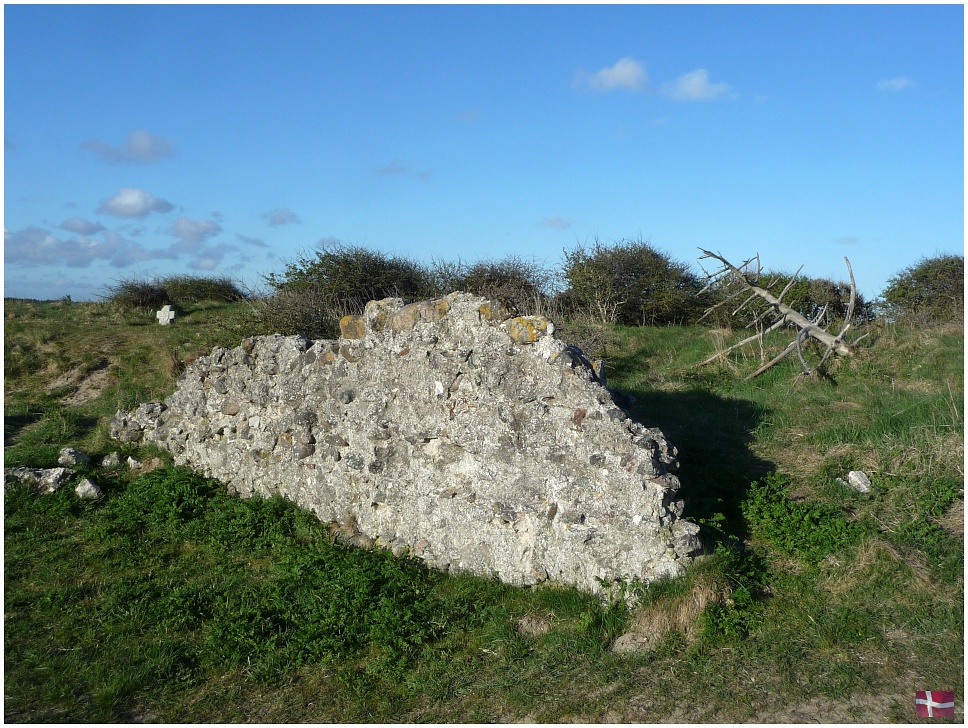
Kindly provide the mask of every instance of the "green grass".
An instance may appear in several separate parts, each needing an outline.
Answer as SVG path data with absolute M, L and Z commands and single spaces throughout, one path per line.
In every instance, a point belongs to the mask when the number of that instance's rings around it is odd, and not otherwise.
M 963 540 L 949 513 L 963 498 L 963 336 L 960 331 L 875 325 L 852 357 L 831 367 L 827 379 L 798 378 L 796 362 L 786 362 L 748 383 L 742 377 L 760 363 L 758 351 L 736 352 L 728 362 L 695 367 L 729 336 L 699 328 L 617 328 L 607 354 L 610 383 L 633 395 L 638 419 L 663 430 L 678 450 L 687 516 L 701 523 L 708 554 L 678 580 L 627 586 L 640 597 L 635 611 L 565 587 L 519 588 L 469 576 L 440 574 L 409 560 L 340 546 L 324 523 L 281 499 L 236 499 L 215 482 L 171 466 L 137 477 L 125 467 L 77 469 L 103 487 L 104 499 L 80 501 L 70 485 L 46 497 L 17 484 L 5 491 L 5 720 L 16 722 L 562 722 L 566 721 L 731 722 L 783 719 L 782 706 L 822 705 L 825 721 L 913 721 L 913 690 L 963 685 Z M 187 361 L 217 345 L 234 346 L 251 328 L 247 303 L 193 303 L 171 327 L 159 327 L 148 313 L 121 313 L 105 304 L 5 301 L 5 466 L 52 467 L 62 446 L 78 446 L 98 459 L 114 449 L 143 459 L 157 453 L 110 443 L 106 426 L 115 410 L 166 396 Z M 615 655 L 609 645 L 648 611 L 667 615 L 711 587 L 723 596 L 701 610 L 688 633 L 672 629 L 645 654 Z M 835 482 L 851 469 L 865 470 L 874 486 L 861 495 Z M 546 621 L 550 630 L 528 637 L 515 627 L 524 616 Z

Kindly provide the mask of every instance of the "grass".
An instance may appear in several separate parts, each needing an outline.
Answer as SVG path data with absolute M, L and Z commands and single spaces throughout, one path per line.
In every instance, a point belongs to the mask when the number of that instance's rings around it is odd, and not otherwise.
M 341 546 L 326 525 L 281 499 L 237 500 L 215 482 L 170 465 L 141 476 L 123 466 L 77 468 L 102 486 L 104 499 L 82 502 L 69 486 L 42 498 L 18 483 L 5 490 L 5 720 L 13 722 L 628 722 L 913 721 L 913 691 L 963 685 L 963 535 L 950 515 L 963 503 L 963 333 L 954 329 L 913 330 L 875 324 L 853 356 L 833 366 L 827 379 L 798 378 L 796 362 L 786 363 L 747 383 L 742 376 L 760 364 L 759 351 L 737 352 L 725 363 L 694 367 L 732 335 L 700 328 L 616 328 L 607 355 L 610 383 L 633 395 L 639 420 L 662 429 L 678 448 L 687 516 L 702 524 L 707 553 L 679 580 L 628 586 L 640 599 L 634 610 L 565 587 L 517 588 L 474 577 L 436 573 L 415 562 Z M 192 302 L 171 327 L 157 326 L 150 312 L 123 312 L 106 304 L 6 300 L 5 305 L 5 466 L 53 466 L 61 446 L 77 446 L 98 460 L 112 450 L 143 459 L 158 454 L 109 442 L 106 425 L 116 409 L 165 397 L 186 364 L 216 345 L 233 346 L 251 331 L 247 303 Z M 652 631 L 651 650 L 619 655 L 609 649 L 630 627 Z M 835 482 L 851 469 L 865 470 L 872 479 L 871 493 L 861 495 Z M 526 633 L 516 626 L 525 618 L 547 625 L 544 633 Z

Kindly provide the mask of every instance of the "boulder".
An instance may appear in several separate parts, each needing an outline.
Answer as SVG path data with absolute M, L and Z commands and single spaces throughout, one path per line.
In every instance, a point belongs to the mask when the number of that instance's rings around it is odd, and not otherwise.
M 75 492 L 77 496 L 83 499 L 96 499 L 102 497 L 103 493 L 99 486 L 97 486 L 94 482 L 87 478 L 85 478 L 75 487 Z
M 68 467 L 76 465 L 89 463 L 90 459 L 86 454 L 74 448 L 66 447 L 61 449 L 59 453 L 58 464 L 62 466 Z
M 41 494 L 50 494 L 55 492 L 75 475 L 71 468 L 62 467 L 47 469 L 37 469 L 21 467 L 5 469 L 5 488 L 12 479 L 16 479 L 28 484 Z
M 110 435 L 123 442 L 153 443 L 172 452 L 176 464 L 186 464 L 244 496 L 282 494 L 327 522 L 353 523 L 353 543 L 378 546 L 419 557 L 433 567 L 497 577 L 512 584 L 530 585 L 549 580 L 603 594 L 618 580 L 678 576 L 699 549 L 698 526 L 683 520 L 675 449 L 658 430 L 634 421 L 616 402 L 585 355 L 554 337 L 554 324 L 542 317 L 519 316 L 506 305 L 461 292 L 440 299 L 406 305 L 400 298 L 369 302 L 361 315 L 343 319 L 340 340 L 316 340 L 280 335 L 246 338 L 237 349 L 217 348 L 188 367 L 167 400 L 116 413 Z

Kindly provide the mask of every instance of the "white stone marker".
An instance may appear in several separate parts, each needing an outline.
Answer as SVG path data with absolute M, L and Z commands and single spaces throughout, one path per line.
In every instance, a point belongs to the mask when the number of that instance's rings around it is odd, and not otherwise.
M 175 319 L 176 315 L 175 311 L 171 309 L 171 305 L 165 305 L 162 309 L 157 312 L 156 317 L 161 325 L 168 325 Z

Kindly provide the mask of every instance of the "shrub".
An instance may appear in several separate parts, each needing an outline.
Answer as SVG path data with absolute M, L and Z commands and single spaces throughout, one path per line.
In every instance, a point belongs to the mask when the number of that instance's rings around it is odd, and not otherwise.
M 688 266 L 655 249 L 648 241 L 628 240 L 605 246 L 596 240 L 591 249 L 580 245 L 573 250 L 565 252 L 564 276 L 569 287 L 567 297 L 577 309 L 591 310 L 602 322 L 629 325 L 663 325 L 692 323 L 701 315 L 706 306 L 703 298 L 697 295 L 703 287 L 697 276 L 690 271 Z
M 927 323 L 963 322 L 964 312 L 964 256 L 944 254 L 932 258 L 925 258 L 916 264 L 905 269 L 890 279 L 879 303 L 886 315 L 893 319 L 910 319 Z
M 181 305 L 203 301 L 232 302 L 245 300 L 247 297 L 230 278 L 224 276 L 213 278 L 185 275 L 177 275 L 161 279 L 160 284 L 164 289 L 170 303 Z
M 122 311 L 145 310 L 156 309 L 168 303 L 168 295 L 163 285 L 156 280 L 133 279 L 122 279 L 114 284 L 107 286 L 107 292 L 99 298 L 117 307 Z
M 394 296 L 415 300 L 432 296 L 435 291 L 429 275 L 417 262 L 357 246 L 336 243 L 323 245 L 311 256 L 305 256 L 287 264 L 283 274 L 268 274 L 264 279 L 276 292 L 259 303 L 263 325 L 282 334 L 299 334 L 312 338 L 334 338 L 338 333 L 338 321 L 343 315 L 360 312 L 368 301 Z
M 428 274 L 419 264 L 409 259 L 369 250 L 361 246 L 334 243 L 321 245 L 312 257 L 305 256 L 286 264 L 285 272 L 281 275 L 271 274 L 265 277 L 268 284 L 277 291 L 297 291 L 311 288 L 332 301 L 334 306 L 352 307 L 354 311 L 370 300 L 396 296 L 412 300 L 428 295 L 432 287 Z
M 429 272 L 436 295 L 444 295 L 457 290 L 490 298 L 507 300 L 524 313 L 543 313 L 547 308 L 550 288 L 554 274 L 533 260 L 528 260 L 515 255 L 499 260 L 480 260 L 470 265 L 460 260 L 455 263 L 447 261 L 434 261 Z
M 349 311 L 349 307 L 335 304 L 331 297 L 325 294 L 320 286 L 308 285 L 297 289 L 284 289 L 255 301 L 255 318 L 249 325 L 250 334 L 264 334 L 301 335 L 311 339 L 334 339 L 339 337 L 339 319 Z

